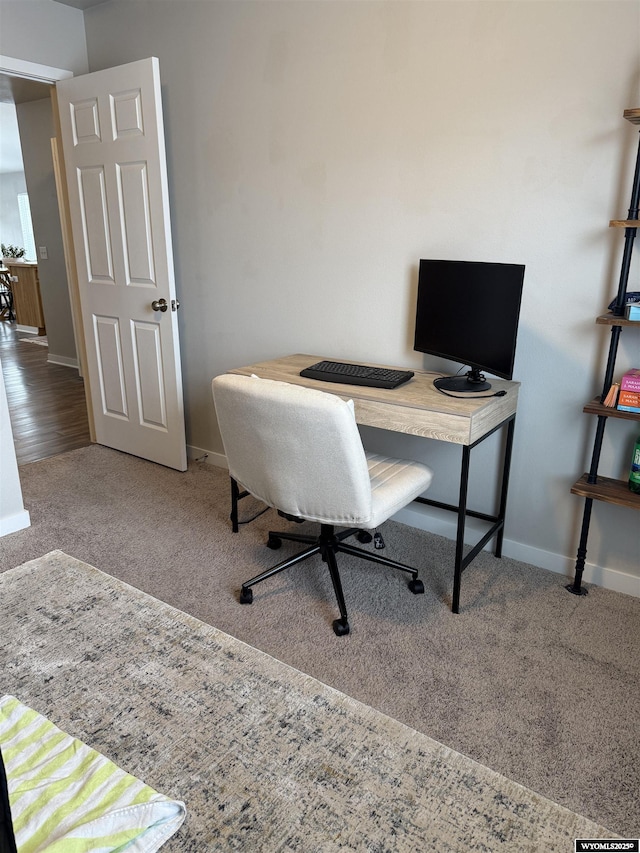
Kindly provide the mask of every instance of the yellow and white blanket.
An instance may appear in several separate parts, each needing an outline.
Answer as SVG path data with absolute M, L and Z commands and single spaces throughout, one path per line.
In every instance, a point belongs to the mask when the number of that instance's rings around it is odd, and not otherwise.
M 18 850 L 22 853 L 107 853 L 124 850 L 128 853 L 153 853 L 178 829 L 185 819 L 186 811 L 184 804 L 165 797 L 124 771 L 98 752 L 59 729 L 45 717 L 10 696 L 0 698 L 0 746 L 7 774 L 10 804 Z

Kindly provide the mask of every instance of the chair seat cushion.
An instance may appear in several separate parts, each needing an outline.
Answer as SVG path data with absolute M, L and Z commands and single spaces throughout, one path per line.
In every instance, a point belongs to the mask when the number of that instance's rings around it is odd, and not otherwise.
M 372 487 L 372 514 L 367 527 L 373 529 L 382 523 L 428 489 L 433 477 L 433 471 L 422 463 L 398 459 L 366 451 L 366 455 Z

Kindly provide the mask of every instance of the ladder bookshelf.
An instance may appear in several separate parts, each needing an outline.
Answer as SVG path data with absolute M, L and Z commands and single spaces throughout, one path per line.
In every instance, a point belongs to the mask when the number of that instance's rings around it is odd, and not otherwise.
M 602 476 L 598 472 L 605 428 L 609 417 L 640 422 L 640 414 L 620 411 L 615 408 L 603 406 L 603 402 L 612 384 L 619 341 L 624 327 L 635 327 L 636 333 L 640 328 L 640 322 L 626 320 L 624 314 L 629 273 L 635 238 L 640 224 L 639 213 L 640 191 L 640 139 L 639 142 L 630 205 L 627 220 L 611 220 L 610 227 L 623 228 L 625 232 L 624 246 L 619 284 L 614 306 L 610 312 L 595 318 L 598 325 L 611 327 L 611 335 L 608 357 L 601 395 L 583 407 L 583 412 L 598 417 L 589 472 L 585 473 L 571 488 L 571 493 L 585 498 L 580 539 L 577 554 L 574 581 L 565 588 L 575 595 L 584 595 L 588 592 L 581 585 L 585 562 L 593 501 L 596 500 L 640 510 L 640 495 L 631 491 L 626 480 L 618 480 Z M 640 108 L 624 110 L 624 118 L 636 125 L 640 125 Z

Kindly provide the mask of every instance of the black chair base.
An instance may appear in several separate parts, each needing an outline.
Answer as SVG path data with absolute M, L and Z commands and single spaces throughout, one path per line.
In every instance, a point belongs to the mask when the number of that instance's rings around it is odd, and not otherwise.
M 333 621 L 333 631 L 338 636 L 349 635 L 350 629 L 344 596 L 335 554 L 341 552 L 376 563 L 388 566 L 410 574 L 409 589 L 414 594 L 424 594 L 424 584 L 418 577 L 418 570 L 414 568 L 382 556 L 376 553 L 363 550 L 345 542 L 347 538 L 356 534 L 361 542 L 371 541 L 371 535 L 366 531 L 351 527 L 336 534 L 334 525 L 321 524 L 320 534 L 316 536 L 284 532 L 269 532 L 267 546 L 272 549 L 278 549 L 284 540 L 308 544 L 308 548 L 247 581 L 242 586 L 239 598 L 241 604 L 251 604 L 253 600 L 253 586 L 319 553 L 328 567 L 340 613 L 340 618 Z

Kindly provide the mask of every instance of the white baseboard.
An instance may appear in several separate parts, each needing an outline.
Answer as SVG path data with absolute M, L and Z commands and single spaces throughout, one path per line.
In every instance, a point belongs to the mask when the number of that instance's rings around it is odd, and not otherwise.
M 49 353 L 47 360 L 49 364 L 50 363 L 59 365 L 72 367 L 79 370 L 79 364 L 77 358 L 71 358 L 63 356 L 53 354 Z
M 49 351 L 47 358 L 48 363 L 72 367 L 79 370 L 79 363 L 77 358 L 72 358 L 54 354 Z M 38 329 L 35 327 L 21 325 L 17 325 L 16 328 L 21 332 L 38 336 Z
M 22 511 L 13 515 L 0 519 L 0 537 L 19 531 L 30 526 L 30 516 L 28 510 L 22 510 Z
M 188 445 L 187 448 L 187 457 L 193 461 L 204 462 L 213 466 L 228 469 L 228 467 L 225 455 L 208 450 Z
M 505 537 L 503 541 L 502 555 L 564 576 L 568 582 L 573 580 L 575 569 L 575 557 L 570 557 L 541 549 L 511 540 Z M 396 514 L 394 520 L 422 530 L 446 537 L 452 540 L 456 540 L 456 524 L 453 513 L 419 504 L 412 504 Z M 640 578 L 615 569 L 610 569 L 586 562 L 582 579 L 585 584 L 594 584 L 610 590 L 634 596 L 640 598 Z M 222 454 L 200 448 L 189 446 L 187 450 L 188 458 L 227 469 L 226 457 Z M 466 540 L 473 545 L 487 528 L 480 522 L 470 517 L 465 526 Z M 492 546 L 491 542 L 486 546 L 486 550 L 490 550 Z
M 569 581 L 573 581 L 575 570 L 575 556 L 570 557 L 541 549 L 509 539 L 505 535 L 502 551 L 503 555 L 564 576 Z M 420 529 L 455 540 L 456 536 L 456 522 L 453 514 L 428 508 L 423 505 L 414 504 L 395 514 L 394 519 Z M 592 563 L 586 562 L 581 580 L 586 584 L 594 584 L 610 590 L 640 597 L 640 577 L 615 569 L 611 569 Z M 465 542 L 473 545 L 487 528 L 474 519 L 468 519 L 465 528 Z M 490 551 L 492 547 L 491 541 L 484 549 Z

